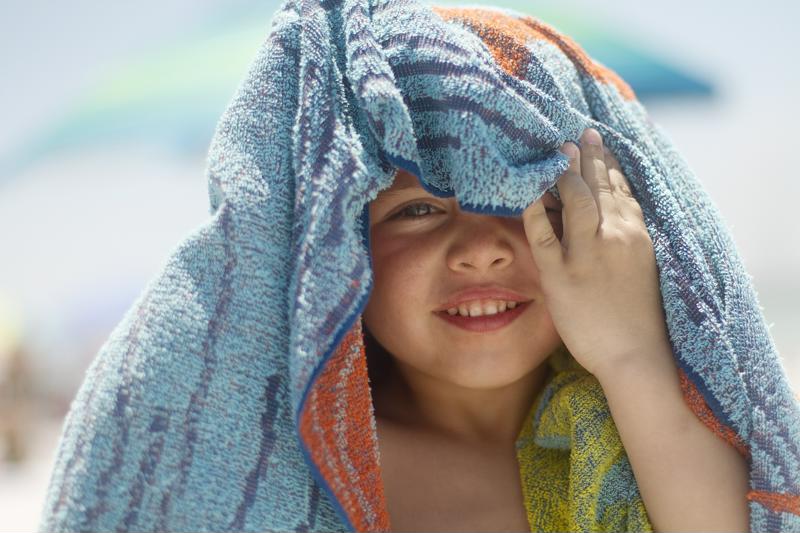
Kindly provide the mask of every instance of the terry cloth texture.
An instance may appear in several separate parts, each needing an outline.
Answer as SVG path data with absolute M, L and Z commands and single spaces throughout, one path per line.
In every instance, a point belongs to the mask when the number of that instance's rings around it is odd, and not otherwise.
M 563 346 L 547 359 L 551 371 L 544 387 L 539 393 L 517 438 L 516 447 L 525 504 L 531 531 L 570 532 L 604 531 L 617 532 L 647 532 L 653 530 L 626 454 L 599 381 L 581 366 Z
M 108 338 L 92 364 L 66 418 L 40 527 L 46 531 L 383 531 L 390 530 L 382 483 L 360 318 L 373 284 L 369 250 L 368 202 L 391 183 L 398 167 L 415 174 L 432 194 L 456 197 L 463 209 L 476 213 L 517 216 L 554 184 L 569 162 L 558 148 L 590 126 L 599 130 L 631 183 L 654 244 L 667 323 L 686 401 L 708 428 L 746 457 L 749 465 L 751 528 L 755 531 L 800 531 L 800 410 L 757 301 L 751 279 L 714 204 L 664 132 L 653 123 L 629 86 L 566 36 L 532 16 L 489 6 L 440 7 L 409 0 L 286 0 L 273 17 L 268 36 L 218 124 L 208 157 L 210 219 L 181 242 Z M 556 505 L 552 520 L 597 531 L 645 522 L 634 481 L 622 459 L 615 466 L 593 471 L 560 472 L 587 486 L 560 493 L 576 500 L 574 510 Z M 563 373 L 549 403 L 553 421 L 542 415 L 538 446 L 561 450 L 589 410 L 570 408 L 591 392 L 591 381 Z M 522 464 L 555 465 L 545 457 L 525 457 L 535 426 L 520 434 Z M 591 443 L 574 440 L 569 468 L 591 455 Z M 608 419 L 589 423 L 622 454 Z M 532 510 L 532 528 L 548 529 L 554 522 Z M 526 485 L 535 498 L 542 485 L 527 475 Z M 591 516 L 575 517 L 574 512 L 593 508 Z

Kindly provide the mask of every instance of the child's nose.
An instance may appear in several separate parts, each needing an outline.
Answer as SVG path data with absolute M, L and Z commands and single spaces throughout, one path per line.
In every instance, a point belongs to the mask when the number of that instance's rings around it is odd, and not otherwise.
M 501 224 L 495 221 L 485 220 L 492 217 L 481 217 L 481 220 L 462 228 L 458 236 L 451 242 L 447 255 L 447 263 L 449 268 L 454 271 L 460 271 L 481 272 L 504 269 L 514 262 L 514 250 L 510 243 L 508 231 L 503 229 Z

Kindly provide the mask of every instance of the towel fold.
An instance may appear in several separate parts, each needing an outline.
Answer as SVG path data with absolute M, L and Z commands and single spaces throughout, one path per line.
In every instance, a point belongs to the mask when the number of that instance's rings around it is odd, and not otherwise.
M 531 531 L 631 531 L 640 532 L 653 531 L 629 461 L 613 420 L 602 388 L 598 380 L 581 366 L 563 347 L 549 357 L 550 376 L 535 400 L 516 442 L 524 499 Z

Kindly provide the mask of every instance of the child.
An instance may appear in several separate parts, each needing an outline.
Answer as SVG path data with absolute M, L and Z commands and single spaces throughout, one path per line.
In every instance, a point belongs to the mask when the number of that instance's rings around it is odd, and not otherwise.
M 437 198 L 424 190 L 414 175 L 400 169 L 392 186 L 370 204 L 371 253 L 376 281 L 363 317 L 369 332 L 394 362 L 373 390 L 381 454 L 381 468 L 392 526 L 399 531 L 528 531 L 515 443 L 532 403 L 548 377 L 546 359 L 563 341 L 570 353 L 601 382 L 631 463 L 649 516 L 656 530 L 746 531 L 748 527 L 747 464 L 737 451 L 708 430 L 688 408 L 681 394 L 662 309 L 655 258 L 640 209 L 618 165 L 594 129 L 587 129 L 582 138 L 583 151 L 568 142 L 563 150 L 573 161 L 557 183 L 564 206 L 548 192 L 517 218 L 490 217 L 461 211 L 455 198 Z
M 521 530 L 552 531 L 745 530 L 792 531 L 800 527 L 800 406 L 792 396 L 748 277 L 724 225 L 700 184 L 624 82 L 556 29 L 521 13 L 487 7 L 431 7 L 415 0 L 285 1 L 275 14 L 269 35 L 217 127 L 207 161 L 211 218 L 180 244 L 104 344 L 89 370 L 66 419 L 45 503 L 42 531 L 264 531 Z

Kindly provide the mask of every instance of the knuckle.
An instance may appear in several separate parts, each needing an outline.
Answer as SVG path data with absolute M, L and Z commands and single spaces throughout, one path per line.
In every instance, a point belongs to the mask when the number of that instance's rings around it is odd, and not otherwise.
M 636 249 L 636 250 L 653 248 L 652 240 L 647 230 L 639 224 L 636 224 L 626 224 L 621 232 L 623 236 L 621 238 L 627 248 Z
M 627 183 L 624 179 L 621 173 L 612 170 L 609 174 L 611 179 L 610 180 L 614 189 L 614 193 L 627 198 L 632 197 L 631 191 Z
M 595 207 L 595 201 L 593 197 L 594 196 L 581 194 L 575 197 L 572 202 L 573 206 L 580 210 L 587 210 Z
M 535 235 L 531 240 L 535 247 L 546 248 L 554 245 L 559 243 L 559 241 L 555 234 L 551 232 Z
M 626 247 L 631 243 L 628 235 L 623 229 L 611 225 L 603 224 L 600 228 L 599 234 L 605 246 L 618 247 Z
M 626 198 L 628 202 L 628 204 L 639 216 L 639 218 L 643 218 L 643 212 L 641 206 L 636 200 L 636 199 L 631 196 L 630 196 Z
M 597 189 L 598 195 L 604 195 L 609 197 L 613 197 L 613 185 L 600 179 L 597 184 Z
M 635 249 L 652 247 L 652 240 L 646 228 L 639 224 L 631 224 L 624 223 L 617 225 L 605 225 L 601 226 L 601 233 L 604 245 L 624 249 Z
M 594 168 L 595 173 L 604 173 L 608 171 L 608 166 L 607 166 L 604 158 L 598 156 L 592 160 L 592 164 Z

